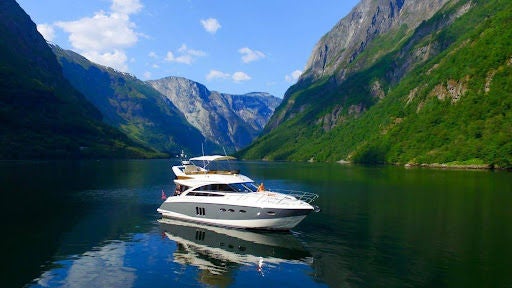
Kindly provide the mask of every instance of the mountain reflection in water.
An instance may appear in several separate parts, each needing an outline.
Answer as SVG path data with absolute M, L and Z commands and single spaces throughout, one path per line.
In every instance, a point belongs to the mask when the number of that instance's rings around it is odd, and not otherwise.
M 263 276 L 265 272 L 283 263 L 294 263 L 311 264 L 312 260 L 311 254 L 307 251 L 299 240 L 290 232 L 276 232 L 244 230 L 211 226 L 171 219 L 163 218 L 158 221 L 163 235 L 176 243 L 177 247 L 173 254 L 174 262 L 187 266 L 194 266 L 200 269 L 198 280 L 206 284 L 224 286 L 229 284 L 234 278 L 231 274 L 241 266 L 254 267 L 255 273 L 259 273 Z

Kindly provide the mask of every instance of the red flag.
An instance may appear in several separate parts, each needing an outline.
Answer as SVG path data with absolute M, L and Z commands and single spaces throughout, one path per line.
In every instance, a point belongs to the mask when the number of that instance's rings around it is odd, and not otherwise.
M 166 200 L 167 196 L 165 194 L 163 189 L 162 192 L 161 198 L 162 200 Z

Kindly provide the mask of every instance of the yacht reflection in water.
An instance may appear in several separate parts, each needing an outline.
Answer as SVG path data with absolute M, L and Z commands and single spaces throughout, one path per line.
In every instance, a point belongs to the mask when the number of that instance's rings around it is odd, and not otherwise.
M 198 267 L 201 271 L 200 279 L 208 284 L 219 284 L 225 281 L 230 282 L 231 277 L 227 275 L 244 264 L 249 270 L 253 267 L 255 272 L 263 273 L 283 263 L 311 264 L 312 260 L 311 255 L 291 232 L 283 232 L 253 231 L 218 227 L 165 218 L 158 220 L 163 235 L 176 242 L 178 247 L 174 254 L 174 261 L 184 265 L 190 265 Z

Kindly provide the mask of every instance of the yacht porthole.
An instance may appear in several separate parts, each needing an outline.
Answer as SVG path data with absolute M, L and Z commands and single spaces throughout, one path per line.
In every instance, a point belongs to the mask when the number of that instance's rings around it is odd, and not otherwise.
M 234 212 L 234 210 L 232 209 L 228 209 L 228 212 Z
M 242 213 L 246 213 L 246 211 L 245 210 L 241 210 L 238 212 Z
M 277 213 L 273 211 L 267 211 L 267 214 L 270 215 L 274 215 Z
M 225 212 L 227 210 L 224 208 L 220 208 L 221 213 L 222 212 Z

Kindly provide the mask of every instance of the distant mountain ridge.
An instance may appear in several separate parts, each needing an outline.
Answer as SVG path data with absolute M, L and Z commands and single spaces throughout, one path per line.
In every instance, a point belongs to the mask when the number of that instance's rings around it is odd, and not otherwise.
M 190 124 L 199 129 L 207 139 L 233 152 L 250 144 L 260 133 L 281 100 L 267 93 L 256 92 L 239 95 L 235 95 L 208 90 L 204 85 L 185 78 L 171 76 L 162 79 L 146 81 L 153 87 L 167 97 L 185 116 Z
M 250 144 L 253 139 L 258 136 L 281 99 L 266 93 L 255 92 L 242 95 L 234 95 L 209 91 L 205 86 L 194 81 L 178 77 L 168 77 L 163 79 L 144 82 L 131 75 L 91 62 L 75 52 L 51 45 L 53 50 L 62 66 L 65 77 L 95 105 L 103 113 L 105 122 L 120 129 L 134 140 L 152 147 L 157 150 L 172 154 L 176 154 L 183 150 L 190 153 L 199 154 L 204 152 L 215 153 L 233 152 Z
M 168 100 L 151 86 L 129 74 L 120 72 L 108 67 L 93 63 L 75 52 L 52 45 L 52 49 L 60 62 L 65 76 L 75 88 L 82 92 L 103 114 L 105 122 L 120 129 L 134 140 L 152 147 L 157 150 L 174 155 L 179 154 L 181 150 L 195 154 L 201 154 L 202 146 L 218 152 L 220 148 L 205 139 L 198 130 L 188 123 L 181 112 Z
M 457 0 L 376 0 L 363 0 L 318 42 L 299 81 L 287 90 L 282 103 L 275 111 L 261 136 L 251 145 L 237 154 L 241 157 L 272 160 L 329 161 L 347 160 L 352 162 L 469 167 L 512 167 L 512 92 L 508 83 L 512 83 L 512 34 L 509 23 L 512 12 L 512 2 L 495 0 L 483 1 Z

